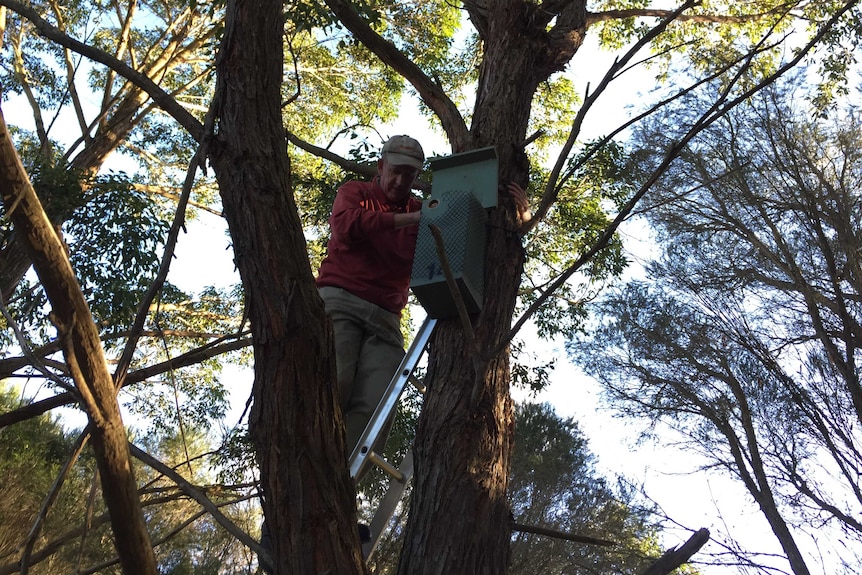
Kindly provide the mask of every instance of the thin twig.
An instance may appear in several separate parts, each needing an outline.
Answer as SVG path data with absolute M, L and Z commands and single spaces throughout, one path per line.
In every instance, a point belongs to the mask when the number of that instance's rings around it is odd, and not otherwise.
M 185 228 L 185 214 L 197 169 L 205 160 L 209 140 L 205 138 L 199 146 L 189 166 L 180 199 L 177 205 L 173 222 L 169 231 L 159 269 L 155 278 L 151 283 L 138 308 L 136 316 L 130 331 L 130 335 L 122 353 L 114 374 L 114 381 L 115 389 L 119 390 L 122 386 L 131 362 L 152 303 L 162 288 L 166 280 L 180 231 Z
M 135 457 L 172 480 L 183 492 L 201 505 L 214 519 L 220 525 L 228 532 L 259 555 L 268 555 L 261 545 L 223 514 L 215 503 L 211 500 L 198 488 L 184 478 L 176 471 L 131 443 L 129 443 L 130 452 Z
M 456 309 L 464 331 L 468 349 L 478 355 L 474 330 L 468 314 L 464 300 L 451 269 L 446 252 L 441 230 L 434 224 L 429 224 L 429 228 L 433 237 L 438 256 L 448 288 L 455 304 Z
M 81 566 L 83 561 L 85 549 L 85 544 L 87 536 L 92 529 L 95 506 L 99 483 L 99 477 L 98 466 L 94 470 L 85 513 L 85 518 L 81 535 L 76 564 L 76 572 L 80 573 Z
M 43 361 L 35 355 L 26 338 L 15 320 L 9 312 L 3 300 L 2 293 L 0 293 L 0 311 L 5 319 L 8 327 L 12 328 L 24 356 L 30 361 L 32 366 L 38 371 L 47 379 L 53 382 L 69 393 L 77 397 L 75 387 L 64 381 L 54 373 L 49 370 Z

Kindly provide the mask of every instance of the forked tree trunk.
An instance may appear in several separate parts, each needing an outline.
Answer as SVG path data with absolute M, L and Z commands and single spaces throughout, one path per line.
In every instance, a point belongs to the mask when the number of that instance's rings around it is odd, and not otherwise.
M 348 471 L 341 418 L 337 415 L 332 334 L 310 270 L 302 228 L 291 191 L 285 134 L 281 116 L 283 5 L 279 0 L 239 0 L 228 3 L 224 36 L 217 64 L 217 133 L 211 145 L 210 159 L 217 176 L 237 264 L 244 286 L 254 343 L 255 367 L 250 431 L 258 454 L 264 496 L 264 509 L 273 542 L 277 574 L 337 573 L 347 575 L 366 571 L 359 549 L 355 515 L 355 494 Z
M 514 428 L 513 406 L 509 391 L 510 378 L 508 346 L 501 348 L 510 326 L 523 265 L 523 251 L 517 229 L 518 223 L 510 202 L 504 200 L 502 208 L 491 211 L 485 273 L 484 309 L 473 322 L 477 347 L 470 349 L 459 320 L 447 320 L 439 323 L 431 342 L 427 380 L 428 389 L 418 427 L 415 448 L 416 469 L 409 522 L 399 568 L 399 574 L 441 573 L 504 574 L 508 566 L 511 517 L 506 497 Z M 526 184 L 525 155 L 512 147 L 498 146 L 503 181 L 514 180 Z
M 428 390 L 419 423 L 415 447 L 416 470 L 408 526 L 398 571 L 399 575 L 466 573 L 473 575 L 501 575 L 508 570 L 512 519 L 506 497 L 514 431 L 513 407 L 510 394 L 509 347 L 502 347 L 510 328 L 523 268 L 524 257 L 514 205 L 503 196 L 501 207 L 491 212 L 485 264 L 484 310 L 473 321 L 477 346 L 470 350 L 458 320 L 448 320 L 439 324 L 431 343 L 427 378 Z M 525 15 L 532 5 L 521 2 L 499 2 L 490 10 L 475 14 L 475 21 L 480 23 L 484 46 L 470 141 L 453 141 L 454 153 L 495 145 L 500 165 L 500 185 L 515 181 L 526 188 L 530 166 L 524 149 L 533 94 L 537 86 L 567 62 L 580 46 L 585 24 L 585 3 L 572 2 L 565 17 L 575 30 L 563 38 L 549 39 L 544 21 Z

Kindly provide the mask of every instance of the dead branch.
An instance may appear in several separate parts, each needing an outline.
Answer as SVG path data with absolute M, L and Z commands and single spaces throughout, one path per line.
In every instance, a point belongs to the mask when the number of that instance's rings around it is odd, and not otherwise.
M 693 534 L 682 546 L 669 549 L 654 563 L 641 573 L 641 575 L 667 575 L 688 561 L 710 539 L 710 533 L 706 528 L 702 528 Z

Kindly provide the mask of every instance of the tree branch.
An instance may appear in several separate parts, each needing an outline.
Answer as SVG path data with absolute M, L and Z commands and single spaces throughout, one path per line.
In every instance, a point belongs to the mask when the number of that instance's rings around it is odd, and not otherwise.
M 587 12 L 587 20 L 589 26 L 605 21 L 638 18 L 667 18 L 675 11 L 664 9 L 637 8 Z M 683 22 L 702 23 L 735 24 L 740 24 L 755 21 L 769 15 L 774 14 L 777 10 L 771 10 L 754 14 L 742 15 L 692 14 L 679 16 L 678 20 Z M 702 1 L 698 0 L 693 5 L 701 5 Z
M 52 25 L 38 14 L 36 10 L 15 0 L 0 0 L 0 6 L 4 6 L 29 20 L 37 29 L 42 36 L 62 46 L 104 65 L 118 73 L 145 91 L 164 111 L 170 115 L 192 135 L 199 142 L 203 135 L 203 128 L 202 124 L 166 92 L 148 77 L 140 73 L 121 61 L 107 53 L 92 47 L 70 37 Z
M 344 26 L 352 32 L 357 40 L 380 58 L 382 62 L 390 66 L 411 83 L 422 99 L 438 116 L 445 131 L 449 136 L 453 149 L 468 149 L 469 131 L 458 109 L 441 87 L 430 78 L 413 62 L 402 53 L 398 48 L 375 32 L 346 0 L 324 0 Z
M 607 547 L 619 545 L 613 541 L 586 536 L 569 533 L 537 526 L 528 525 L 515 522 L 513 525 L 513 530 L 525 533 L 529 533 L 586 544 Z
M 234 336 L 226 336 L 221 339 L 163 362 L 131 372 L 125 377 L 124 386 L 140 382 L 173 369 L 190 366 L 221 354 L 240 349 L 251 345 L 253 340 L 249 337 L 227 342 L 222 344 L 218 343 Z M 61 393 L 45 400 L 41 400 L 7 413 L 0 414 L 0 428 L 41 415 L 55 408 L 71 404 L 77 401 L 75 395 L 68 393 Z
M 189 482 L 174 470 L 131 443 L 129 447 L 132 455 L 175 482 L 182 491 L 198 503 L 228 532 L 259 555 L 268 555 L 261 545 L 223 514 L 215 503 L 207 497 L 205 493 Z
M 13 145 L 5 120 L 0 112 L 0 192 L 8 216 L 25 245 L 51 305 L 52 317 L 63 346 L 65 359 L 86 408 L 97 462 L 101 473 L 104 498 L 112 517 L 115 544 L 125 572 L 129 574 L 151 575 L 156 572 L 156 564 L 138 497 L 119 405 L 92 315 L 73 271 L 62 239 L 48 219 Z
M 167 277 L 180 231 L 185 228 L 185 214 L 198 166 L 203 165 L 208 147 L 209 136 L 206 136 L 199 146 L 188 168 L 181 195 L 176 207 L 174 219 L 167 237 L 159 269 L 138 307 L 136 315 L 131 328 L 129 336 L 114 373 L 114 384 L 117 390 L 121 388 L 128 369 L 130 365 L 152 303 L 161 290 Z M 214 109 L 207 113 L 207 125 L 213 121 Z
M 799 63 L 829 32 L 834 24 L 848 11 L 857 4 L 858 0 L 846 2 L 841 9 L 836 11 L 807 44 L 798 50 L 793 58 L 773 73 L 734 98 L 728 99 L 730 90 L 749 67 L 756 50 L 750 54 L 749 62 L 740 69 L 734 77 L 727 81 L 725 91 L 681 139 L 669 148 L 661 163 L 620 211 L 593 246 L 557 277 L 522 315 L 498 347 L 499 353 L 530 318 L 558 288 L 602 249 L 608 245 L 619 226 L 628 218 L 636 205 L 691 140 L 708 127 L 724 116 L 732 109 L 764 88 L 770 85 Z M 531 221 L 535 222 L 539 218 L 535 217 Z
M 89 431 L 85 429 L 78 437 L 71 454 L 57 476 L 46 499 L 43 504 L 35 521 L 29 533 L 20 558 L 20 571 L 21 575 L 27 575 L 29 567 L 30 560 L 35 544 L 39 537 L 43 523 L 48 512 L 59 494 L 59 492 L 66 478 L 82 452 L 90 436 Z
M 580 133 L 581 127 L 587 113 L 605 90 L 616 77 L 618 72 L 624 68 L 626 64 L 632 60 L 637 53 L 662 32 L 666 29 L 669 24 L 686 10 L 696 4 L 695 0 L 689 0 L 637 41 L 621 58 L 617 58 L 605 74 L 594 93 L 588 93 L 574 120 L 568 137 L 548 178 L 547 184 L 538 208 L 533 218 L 523 226 L 523 232 L 528 231 L 542 220 L 556 200 L 558 193 L 557 181 Z
M 681 546 L 672 548 L 667 551 L 653 564 L 640 574 L 642 575 L 667 575 L 685 563 L 709 540 L 710 534 L 707 529 L 703 528 L 696 532 Z
M 313 155 L 327 160 L 337 165 L 346 171 L 366 176 L 369 179 L 375 177 L 378 173 L 376 164 L 361 163 L 348 160 L 337 154 L 325 148 L 320 147 L 305 141 L 289 131 L 285 131 L 288 141 L 303 150 Z M 416 180 L 413 185 L 413 189 L 418 189 L 424 192 L 430 192 L 431 188 L 431 182 Z

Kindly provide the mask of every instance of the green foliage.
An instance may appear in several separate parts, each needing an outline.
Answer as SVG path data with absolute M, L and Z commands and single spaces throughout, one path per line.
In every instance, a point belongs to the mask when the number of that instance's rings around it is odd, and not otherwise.
M 534 393 L 541 391 L 550 383 L 550 377 L 556 365 L 556 359 L 535 365 L 536 356 L 525 350 L 525 343 L 521 340 L 517 340 L 512 343 L 511 356 L 512 360 L 511 373 L 512 387 L 526 389 Z
M 141 299 L 160 264 L 160 255 L 169 224 L 146 194 L 136 189 L 132 183 L 120 174 L 98 178 L 88 186 L 88 195 L 91 199 L 85 203 L 83 209 L 75 210 L 64 225 L 72 264 L 95 319 L 99 323 L 121 326 L 130 325 Z
M 58 80 L 59 67 L 51 65 L 47 55 L 58 55 L 60 51 L 57 46 L 38 35 L 28 33 L 31 29 L 29 22 L 19 17 L 15 12 L 8 11 L 6 23 L 6 38 L 9 42 L 4 42 L 4 49 L 0 54 L 0 79 L 4 88 L 4 100 L 6 91 L 15 94 L 22 94 L 24 80 L 33 88 L 37 106 L 48 108 L 56 107 L 68 97 L 63 88 L 63 82 Z M 17 61 L 14 52 L 8 49 L 11 45 L 20 50 L 21 63 Z
M 151 383 L 144 388 L 138 387 L 124 395 L 130 409 L 147 424 L 149 430 L 164 433 L 176 429 L 181 425 L 203 426 L 207 427 L 214 421 L 218 421 L 224 418 L 228 405 L 228 392 L 218 377 L 224 359 L 207 361 L 189 368 L 174 370 L 165 375 L 160 381 Z
M 286 2 L 284 12 L 286 24 L 293 24 L 300 31 L 305 32 L 318 29 L 327 29 L 337 23 L 337 21 L 324 2 L 296 0 L 296 1 Z
M 299 29 L 289 36 L 285 66 L 288 79 L 284 86 L 284 100 L 290 104 L 284 107 L 286 129 L 305 139 L 317 142 L 337 134 L 345 122 L 352 127 L 369 127 L 392 119 L 396 114 L 404 81 L 389 68 L 384 66 L 363 47 L 344 41 L 345 37 L 320 38 L 318 34 Z
M 0 475 L 3 487 L 0 502 L 0 555 L 3 565 L 16 560 L 60 471 L 71 455 L 77 432 L 66 432 L 56 418 L 42 416 L 0 429 Z M 68 475 L 54 502 L 49 509 L 34 549 L 38 551 L 49 542 L 68 535 L 71 530 L 81 525 L 94 464 L 86 450 L 81 459 Z M 93 535 L 95 539 L 81 540 L 80 533 L 73 540 L 78 544 L 62 549 L 53 556 L 54 572 L 67 572 L 73 569 L 77 561 L 102 561 L 109 556 L 97 543 L 102 529 L 94 526 Z M 22 406 L 25 402 L 19 391 L 0 381 L 0 412 L 6 412 Z
M 564 76 L 559 76 L 539 85 L 535 95 L 535 102 L 530 120 L 530 132 L 541 132 L 541 137 L 536 140 L 536 150 L 532 157 L 532 161 L 537 164 L 543 164 L 548 154 L 565 141 L 568 136 L 577 106 L 581 103 L 581 98 L 576 89 L 572 80 Z
M 833 0 L 822 2 L 785 2 L 781 0 L 762 0 L 743 2 L 708 0 L 697 3 L 650 44 L 651 63 L 660 79 L 678 81 L 679 73 L 673 69 L 681 63 L 702 75 L 713 73 L 725 66 L 735 67 L 751 56 L 751 70 L 761 77 L 775 70 L 786 57 L 788 44 L 798 48 L 829 18 L 845 3 Z M 849 67 L 854 63 L 859 34 L 859 9 L 854 7 L 827 35 L 820 49 L 823 58 L 819 61 L 819 88 L 815 96 L 819 109 L 823 110 L 838 97 L 846 93 Z M 594 29 L 603 48 L 616 51 L 627 47 L 660 20 L 653 14 L 649 17 L 638 16 L 638 10 L 648 8 L 652 3 L 645 0 L 621 1 L 610 0 L 599 3 L 591 11 L 598 14 L 606 10 L 633 10 L 632 16 L 624 19 L 614 18 L 600 20 Z
M 214 455 L 214 465 L 217 470 L 217 480 L 222 483 L 253 483 L 257 481 L 257 462 L 253 443 L 248 433 L 246 425 L 241 425 L 227 431 L 218 449 Z
M 387 16 L 388 24 L 386 28 L 398 32 L 391 38 L 404 53 L 425 70 L 433 70 L 436 78 L 447 86 L 457 85 L 462 79 L 457 76 L 461 71 L 457 67 L 453 69 L 449 61 L 455 37 L 460 30 L 462 13 L 458 6 L 444 0 L 433 0 L 412 4 L 397 2 L 392 4 L 391 11 Z
M 71 214 L 66 216 L 63 230 L 71 262 L 95 320 L 101 325 L 115 331 L 124 329 L 130 324 L 140 301 L 159 265 L 160 251 L 168 225 L 159 209 L 147 195 L 138 190 L 124 174 L 111 174 L 88 181 L 85 189 L 79 176 L 72 171 L 54 168 L 40 164 L 31 169 L 32 183 L 41 196 L 46 198 L 49 213 L 66 213 L 74 208 Z M 46 314 L 46 298 L 39 284 L 22 283 L 9 305 L 21 326 L 33 337 L 34 342 L 43 341 L 50 330 Z
M 623 49 L 632 39 L 643 35 L 648 28 L 646 23 L 640 22 L 634 17 L 626 18 L 612 18 L 600 24 L 596 32 L 602 46 L 615 51 Z M 597 3 L 593 12 L 598 12 L 606 10 L 626 10 L 647 8 L 650 4 L 649 0 L 607 0 Z
M 526 248 L 528 257 L 527 278 L 532 285 L 521 292 L 520 305 L 527 307 L 538 298 L 547 282 L 573 265 L 602 235 L 622 203 L 631 195 L 639 170 L 630 163 L 622 148 L 617 144 L 609 143 L 596 150 L 586 147 L 581 156 L 571 162 L 570 175 L 563 183 L 556 202 L 547 216 L 532 234 Z M 605 282 L 621 273 L 626 264 L 619 238 L 615 236 L 606 247 L 579 269 L 576 282 L 569 283 L 561 287 L 534 318 L 541 338 L 550 339 L 559 334 L 571 337 L 581 328 L 586 317 L 585 304 L 594 298 Z
M 222 379 L 225 368 L 231 365 L 240 366 L 251 364 L 251 349 L 246 349 L 203 360 L 190 367 L 172 369 L 145 384 L 125 389 L 122 396 L 125 402 L 151 433 L 166 434 L 182 425 L 206 429 L 224 418 L 228 408 L 229 392 Z M 242 318 L 242 295 L 239 286 L 229 290 L 205 289 L 197 299 L 192 299 L 172 286 L 167 285 L 150 318 L 156 333 L 140 347 L 135 362 L 135 367 L 166 361 L 173 355 L 192 350 L 211 341 L 213 334 L 229 334 L 238 332 Z
M 256 567 L 253 555 L 229 534 L 172 483 L 145 466 L 139 464 L 136 469 L 149 531 L 154 542 L 160 573 L 252 574 Z M 5 567 L 19 557 L 20 549 L 60 469 L 70 456 L 77 432 L 66 432 L 55 418 L 41 416 L 0 430 L 0 474 L 3 478 L 3 497 L 0 501 L 0 556 Z M 79 462 L 73 467 L 55 501 L 50 507 L 35 548 L 36 554 L 48 545 L 57 547 L 49 562 L 36 558 L 30 567 L 33 573 L 67 573 L 105 563 L 115 557 L 107 516 L 97 490 L 90 529 L 83 529 L 88 497 L 94 475 L 94 463 L 89 450 L 85 449 Z M 218 463 L 209 457 L 212 453 L 211 439 L 199 428 L 187 424 L 182 435 L 171 429 L 167 434 L 148 434 L 133 440 L 143 449 L 175 469 L 205 492 L 236 525 L 250 532 L 256 532 L 259 522 L 259 508 L 255 502 L 253 485 L 213 485 Z M 0 413 L 20 407 L 19 393 L 0 382 Z M 98 569 L 103 573 L 119 573 L 118 566 Z
M 171 284 L 167 284 L 160 294 L 153 310 L 152 323 L 157 329 L 192 333 L 199 337 L 183 338 L 188 342 L 179 348 L 185 350 L 206 341 L 211 333 L 222 333 L 226 334 L 238 332 L 241 327 L 244 305 L 241 285 L 236 285 L 226 288 L 207 287 L 195 299 Z M 178 345 L 181 341 L 175 341 L 172 345 Z
M 820 80 L 817 84 L 817 91 L 809 98 L 821 117 L 826 118 L 833 103 L 840 101 L 849 95 L 848 82 L 850 74 L 857 62 L 859 42 L 860 19 L 862 15 L 855 9 L 828 31 L 826 38 L 826 46 L 822 49 L 823 57 L 818 63 L 817 76 Z M 829 15 L 829 9 L 834 9 L 836 2 L 820 2 L 806 5 L 806 13 L 814 21 L 821 20 Z
M 643 541 L 655 537 L 655 528 L 648 523 L 649 510 L 636 504 L 634 494 L 620 485 L 615 487 L 596 472 L 594 456 L 590 453 L 586 439 L 573 419 L 558 417 L 548 404 L 527 404 L 516 406 L 516 444 L 513 456 L 509 495 L 515 521 L 529 525 L 545 527 L 564 532 L 616 541 L 620 544 L 610 549 L 585 545 L 523 533 L 513 534 L 512 566 L 509 572 L 513 574 L 567 572 L 640 573 L 649 561 L 642 551 Z

